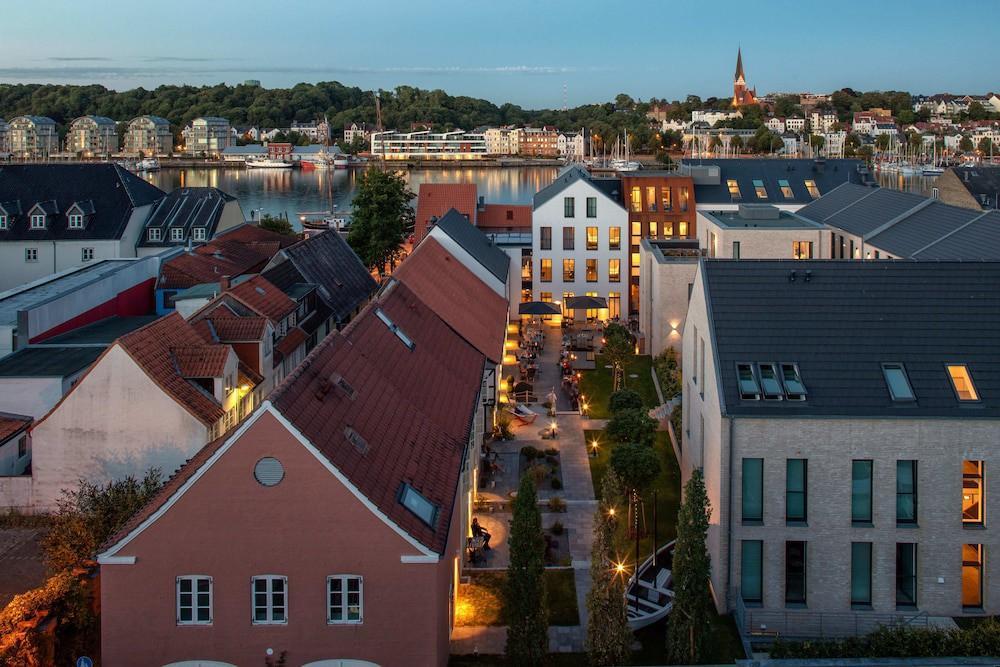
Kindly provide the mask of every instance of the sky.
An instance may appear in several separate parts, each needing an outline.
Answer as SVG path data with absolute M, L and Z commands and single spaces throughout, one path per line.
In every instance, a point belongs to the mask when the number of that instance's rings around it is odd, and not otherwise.
M 626 2 L 545 0 L 376 0 L 372 2 L 337 0 L 213 0 L 137 3 L 133 0 L 103 0 L 95 2 L 37 0 L 3 3 L 4 26 L 0 40 L 0 83 L 98 83 L 117 90 L 180 83 L 204 85 L 259 79 L 266 88 L 329 80 L 370 89 L 409 85 L 537 108 L 556 108 L 608 101 L 622 91 L 637 99 L 730 96 L 737 48 L 741 46 L 749 85 L 766 92 L 827 92 L 848 86 L 857 90 L 894 89 L 915 93 L 1000 91 L 1000 60 L 995 49 L 1000 0 L 884 0 L 836 5 L 808 0 L 630 0 Z

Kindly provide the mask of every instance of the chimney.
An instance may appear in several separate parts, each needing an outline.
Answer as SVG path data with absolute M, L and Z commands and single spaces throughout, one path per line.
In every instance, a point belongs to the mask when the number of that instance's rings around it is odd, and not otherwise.
M 228 291 L 231 286 L 231 277 L 228 275 L 223 275 L 220 279 L 219 284 L 222 292 Z
M 479 196 L 478 199 L 478 210 L 482 212 L 485 208 L 485 197 L 483 196 Z

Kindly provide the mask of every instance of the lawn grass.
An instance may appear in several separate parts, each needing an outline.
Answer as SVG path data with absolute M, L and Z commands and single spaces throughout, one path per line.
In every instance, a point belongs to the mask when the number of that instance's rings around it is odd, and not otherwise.
M 608 419 L 610 415 L 608 407 L 609 398 L 612 392 L 612 380 L 611 369 L 605 368 L 607 364 L 603 355 L 597 354 L 595 370 L 583 371 L 580 381 L 580 391 L 589 405 L 589 416 L 593 419 Z M 659 401 L 651 375 L 652 357 L 647 355 L 637 355 L 630 358 L 626 365 L 624 377 L 624 387 L 637 391 L 640 395 L 646 408 L 658 407 Z M 638 377 L 629 377 L 634 374 Z
M 470 583 L 459 585 L 459 600 L 456 618 L 456 626 L 500 626 L 507 625 L 503 603 L 503 586 L 507 575 L 504 571 L 471 572 Z M 579 624 L 579 614 L 576 597 L 574 574 L 571 569 L 550 569 L 545 571 L 544 576 L 548 592 L 549 624 L 553 626 L 570 626 Z
M 710 625 L 706 631 L 708 635 L 705 643 L 706 649 L 700 664 L 731 664 L 738 659 L 745 659 L 742 645 L 734 622 L 731 616 L 712 615 Z M 633 652 L 629 665 L 664 665 L 669 664 L 666 648 L 666 626 L 670 617 L 636 632 L 635 637 L 642 645 L 641 649 Z
M 660 473 L 654 482 L 654 488 L 657 494 L 656 521 L 658 542 L 662 544 L 676 537 L 676 523 L 680 500 L 680 470 L 666 431 L 657 431 L 654 447 L 660 459 Z M 585 431 L 585 438 L 588 445 L 596 439 L 599 443 L 597 457 L 589 457 L 592 479 L 596 498 L 600 500 L 602 481 L 608 469 L 611 451 L 614 446 L 605 435 L 603 431 Z M 623 518 L 618 525 L 615 537 L 616 551 L 621 554 L 625 561 L 635 566 L 635 540 L 628 537 L 626 522 Z M 648 491 L 645 497 L 645 516 L 648 528 L 648 534 L 640 540 L 640 562 L 652 553 L 652 493 Z M 627 512 L 627 508 L 618 508 L 618 512 Z

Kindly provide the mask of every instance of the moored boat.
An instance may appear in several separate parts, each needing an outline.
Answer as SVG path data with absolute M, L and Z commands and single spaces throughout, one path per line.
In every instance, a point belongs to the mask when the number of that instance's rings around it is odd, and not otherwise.
M 252 159 L 246 159 L 246 166 L 249 168 L 271 168 L 284 169 L 293 167 L 291 163 L 276 159 L 270 158 L 262 158 Z

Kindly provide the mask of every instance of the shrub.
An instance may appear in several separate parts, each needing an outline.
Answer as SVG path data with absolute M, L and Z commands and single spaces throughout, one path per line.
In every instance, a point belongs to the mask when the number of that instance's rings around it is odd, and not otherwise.
M 559 459 L 555 456 L 551 455 L 546 455 L 545 460 L 549 465 L 554 467 L 558 467 L 559 463 Z
M 541 452 L 533 446 L 529 445 L 526 445 L 521 448 L 520 453 L 529 461 L 533 461 L 541 456 Z
M 558 477 L 553 477 L 550 483 L 552 490 L 559 490 L 563 488 L 563 484 Z
M 554 447 L 549 447 L 544 450 L 544 455 L 554 457 L 559 454 L 559 449 Z
M 669 400 L 681 392 L 682 387 L 681 376 L 681 370 L 678 363 L 676 351 L 672 348 L 667 348 L 661 354 L 656 356 L 653 361 L 653 365 L 660 388 L 665 400 Z
M 532 464 L 526 471 L 526 476 L 530 477 L 535 483 L 536 487 L 542 483 L 548 476 L 549 472 L 545 466 L 538 464 Z
M 562 535 L 564 531 L 564 525 L 559 521 L 555 521 L 549 529 L 552 535 Z
M 497 438 L 503 440 L 508 440 L 513 439 L 514 435 L 513 426 L 512 427 L 513 417 L 508 413 L 502 410 L 497 417 L 497 423 L 494 435 Z
M 652 446 L 658 424 L 656 420 L 652 418 L 642 409 L 628 409 L 613 415 L 606 426 L 606 434 L 616 442 L 625 443 L 629 442 Z
M 639 393 L 633 390 L 627 389 L 622 389 L 611 394 L 609 401 L 609 410 L 612 415 L 616 414 L 621 411 L 631 409 L 641 409 L 643 406 L 643 402 Z
M 558 496 L 554 496 L 548 500 L 548 506 L 550 511 L 555 512 L 562 512 L 566 511 L 567 506 L 565 501 Z
M 673 428 L 674 434 L 678 441 L 679 442 L 681 438 L 681 433 L 683 425 L 682 420 L 682 404 L 678 403 L 673 409 L 670 416 L 670 422 Z
M 809 660 L 828 658 L 903 658 L 926 657 L 968 657 L 987 656 L 1000 654 L 1000 622 L 993 618 L 987 618 L 970 626 L 950 630 L 934 628 L 900 627 L 882 627 L 867 636 L 833 641 L 816 641 L 796 642 L 776 641 L 770 651 L 770 656 L 775 659 L 790 658 Z

